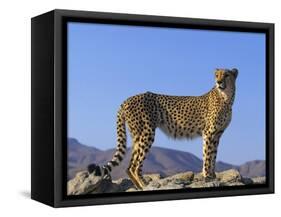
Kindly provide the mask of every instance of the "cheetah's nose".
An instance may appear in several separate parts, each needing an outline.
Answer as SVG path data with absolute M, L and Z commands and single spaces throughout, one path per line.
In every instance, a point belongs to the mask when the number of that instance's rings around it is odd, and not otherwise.
M 222 84 L 222 81 L 217 81 L 218 84 Z

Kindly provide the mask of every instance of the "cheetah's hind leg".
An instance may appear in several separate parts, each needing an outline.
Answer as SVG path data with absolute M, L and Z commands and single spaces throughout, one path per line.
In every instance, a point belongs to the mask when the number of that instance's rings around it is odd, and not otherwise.
M 150 148 L 154 140 L 155 134 L 155 129 L 151 129 L 150 131 L 144 133 L 144 136 L 141 136 L 138 143 L 136 143 L 133 150 L 131 162 L 127 172 L 132 181 L 137 188 L 142 190 L 147 184 L 142 174 L 142 171 L 143 163 Z
M 136 177 L 135 174 L 134 170 L 131 169 L 133 168 L 128 168 L 127 171 L 127 173 L 129 177 L 133 183 L 135 187 L 139 190 L 143 190 L 144 186 L 145 188 L 145 183 L 144 183 L 141 181 L 140 181 L 139 177 Z
M 146 185 L 143 181 L 139 176 L 138 172 L 137 171 L 137 163 L 139 158 L 139 154 L 135 148 L 133 151 L 131 160 L 129 166 L 127 170 L 127 173 L 129 177 L 137 189 L 142 190 L 145 186 Z

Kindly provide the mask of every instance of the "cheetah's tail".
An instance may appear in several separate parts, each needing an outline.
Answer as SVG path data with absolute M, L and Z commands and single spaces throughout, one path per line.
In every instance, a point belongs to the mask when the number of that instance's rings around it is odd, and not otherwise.
M 117 145 L 116 150 L 111 160 L 106 164 L 102 167 L 105 175 L 110 173 L 113 167 L 115 167 L 119 165 L 123 159 L 126 153 L 126 145 L 127 141 L 126 130 L 126 123 L 125 118 L 123 112 L 123 108 L 121 107 L 117 115 Z

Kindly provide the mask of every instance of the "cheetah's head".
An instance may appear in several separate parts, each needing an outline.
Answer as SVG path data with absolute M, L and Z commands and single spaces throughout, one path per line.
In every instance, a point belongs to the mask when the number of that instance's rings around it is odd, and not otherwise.
M 238 70 L 235 68 L 231 70 L 227 69 L 216 69 L 215 73 L 216 87 L 222 90 L 224 90 L 226 87 L 235 85 L 235 82 L 238 75 Z

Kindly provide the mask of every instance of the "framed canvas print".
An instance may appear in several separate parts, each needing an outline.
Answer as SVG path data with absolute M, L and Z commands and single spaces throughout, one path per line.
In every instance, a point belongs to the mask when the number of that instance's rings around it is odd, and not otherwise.
M 180 199 L 274 193 L 274 24 L 262 23 L 151 16 L 63 10 L 55 10 L 45 14 L 32 18 L 32 186 L 31 198 L 55 207 Z

